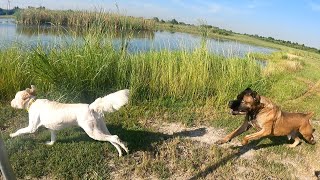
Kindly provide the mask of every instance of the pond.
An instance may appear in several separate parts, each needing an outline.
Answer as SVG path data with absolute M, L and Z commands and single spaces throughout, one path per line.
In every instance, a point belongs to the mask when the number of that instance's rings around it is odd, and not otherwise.
M 78 34 L 77 39 L 66 30 L 62 28 L 55 28 L 48 26 L 35 27 L 29 26 L 25 26 L 16 24 L 14 19 L 0 18 L 0 49 L 5 49 L 15 44 L 22 45 L 19 47 L 33 47 L 39 44 L 45 47 L 52 47 L 59 48 L 61 44 L 66 43 L 78 42 L 83 40 Z M 152 32 L 149 31 L 145 32 L 130 33 L 129 38 L 126 38 L 127 42 L 127 50 L 132 53 L 139 52 L 143 52 L 152 50 L 156 51 L 167 50 L 171 51 L 180 50 L 186 50 L 190 51 L 200 47 L 203 41 L 200 36 L 186 33 L 162 31 L 154 31 Z M 207 38 L 205 43 L 209 52 L 225 56 L 226 57 L 244 57 L 248 52 L 268 53 L 266 54 L 276 51 L 275 49 L 252 45 L 229 40 Z M 118 48 L 122 45 L 122 41 L 119 35 L 114 35 L 112 41 L 115 47 Z

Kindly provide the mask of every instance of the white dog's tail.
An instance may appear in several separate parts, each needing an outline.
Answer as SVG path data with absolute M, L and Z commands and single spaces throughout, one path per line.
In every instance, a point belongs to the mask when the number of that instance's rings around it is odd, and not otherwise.
M 106 96 L 98 98 L 92 103 L 89 106 L 89 108 L 95 111 L 100 113 L 105 112 L 113 112 L 119 110 L 120 108 L 128 103 L 129 95 L 129 90 L 127 89 L 123 89 L 125 90 L 120 90 L 116 92 L 109 94 Z

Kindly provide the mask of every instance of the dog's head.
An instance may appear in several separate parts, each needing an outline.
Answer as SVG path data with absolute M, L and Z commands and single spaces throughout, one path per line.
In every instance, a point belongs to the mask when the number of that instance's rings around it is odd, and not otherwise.
M 36 87 L 33 85 L 31 85 L 31 88 L 32 89 L 28 88 L 25 90 L 17 92 L 14 99 L 11 102 L 11 106 L 14 108 L 20 109 L 24 109 L 25 107 L 26 101 L 27 103 L 30 99 L 31 98 L 36 96 Z
M 260 99 L 261 99 L 257 92 L 249 88 L 246 89 L 238 95 L 236 100 L 233 100 L 229 101 L 229 105 L 228 105 L 231 110 L 231 114 L 234 115 L 244 115 L 246 114 L 254 111 L 261 107 L 264 104 L 260 103 Z

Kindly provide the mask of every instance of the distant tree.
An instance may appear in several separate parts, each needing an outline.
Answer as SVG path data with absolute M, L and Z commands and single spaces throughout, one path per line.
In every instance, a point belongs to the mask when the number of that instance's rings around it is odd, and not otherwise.
M 153 19 L 155 22 L 159 22 L 159 18 L 157 17 L 153 17 Z
M 160 22 L 162 23 L 166 23 L 165 22 L 162 18 Z
M 270 40 L 274 40 L 274 38 L 273 37 L 269 37 L 266 39 Z
M 201 24 L 200 26 L 204 28 L 213 28 L 213 26 L 211 25 Z
M 17 6 L 12 9 L 8 9 L 10 10 L 0 8 L 0 15 L 12 15 L 17 11 L 21 9 Z
M 178 24 L 178 21 L 175 19 L 171 19 L 173 20 L 169 21 L 171 24 Z

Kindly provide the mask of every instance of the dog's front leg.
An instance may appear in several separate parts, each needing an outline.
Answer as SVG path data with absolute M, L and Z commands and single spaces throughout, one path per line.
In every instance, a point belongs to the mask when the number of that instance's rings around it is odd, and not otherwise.
M 226 136 L 222 139 L 217 141 L 218 142 L 214 142 L 217 144 L 221 144 L 225 143 L 229 141 L 235 137 L 248 130 L 251 126 L 249 123 L 248 118 L 247 116 L 246 118 L 242 125 L 232 132 Z
M 29 126 L 18 130 L 14 133 L 11 133 L 10 136 L 11 138 L 24 134 L 29 133 L 33 133 L 38 129 L 36 128 L 35 128 L 29 125 Z
M 29 113 L 29 123 L 28 127 L 23 128 L 18 130 L 14 133 L 12 133 L 11 132 L 10 137 L 14 137 L 24 134 L 29 133 L 33 133 L 37 130 L 40 125 L 40 120 L 37 114 L 33 114 L 33 115 Z
M 245 136 L 242 141 L 242 145 L 244 145 L 248 144 L 249 141 L 259 139 L 263 137 L 271 134 L 271 131 L 265 130 L 267 129 L 263 129 L 258 132 L 248 135 Z
M 47 141 L 46 144 L 47 145 L 53 145 L 55 143 L 56 139 L 56 132 L 54 130 L 50 130 L 51 136 L 51 141 Z

